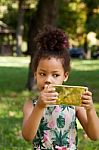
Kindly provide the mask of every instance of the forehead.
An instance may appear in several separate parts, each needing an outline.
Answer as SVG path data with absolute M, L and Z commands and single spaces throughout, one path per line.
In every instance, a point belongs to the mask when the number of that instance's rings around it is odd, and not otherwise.
M 37 70 L 38 69 L 47 70 L 53 70 L 57 71 L 61 69 L 63 69 L 62 62 L 62 60 L 54 57 L 50 58 L 45 58 L 40 60 L 38 66 Z

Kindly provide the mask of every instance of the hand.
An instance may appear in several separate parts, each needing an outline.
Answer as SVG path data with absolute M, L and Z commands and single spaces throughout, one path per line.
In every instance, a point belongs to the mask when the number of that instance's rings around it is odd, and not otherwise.
M 92 93 L 91 92 L 87 90 L 82 96 L 82 105 L 80 105 L 86 109 L 86 110 L 90 110 L 90 109 L 94 108 L 93 103 L 92 97 Z
M 57 97 L 58 99 L 58 94 L 59 93 L 55 92 L 55 88 L 51 85 L 45 85 L 45 86 L 44 90 L 41 91 L 38 99 L 38 103 L 39 107 L 44 108 L 47 106 L 45 105 L 49 105 L 57 103 L 56 102 Z

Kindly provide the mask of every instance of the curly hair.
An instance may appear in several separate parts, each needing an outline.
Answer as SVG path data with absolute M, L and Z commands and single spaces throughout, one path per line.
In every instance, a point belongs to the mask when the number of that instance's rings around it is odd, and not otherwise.
M 36 43 L 36 46 L 37 50 L 33 59 L 33 71 L 36 72 L 38 64 L 41 59 L 54 57 L 58 59 L 61 59 L 62 60 L 62 64 L 65 72 L 70 70 L 70 57 L 68 49 L 69 49 L 69 45 L 68 38 L 65 34 L 65 32 L 64 32 L 60 29 L 51 27 L 47 26 L 49 27 L 45 27 L 44 31 L 39 33 L 35 39 Z

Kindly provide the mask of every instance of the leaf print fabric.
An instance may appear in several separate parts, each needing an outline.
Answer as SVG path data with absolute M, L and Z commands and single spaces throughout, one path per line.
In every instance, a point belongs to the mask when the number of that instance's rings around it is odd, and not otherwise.
M 51 105 L 46 108 L 42 119 L 40 124 L 36 135 L 34 139 L 33 140 L 33 144 L 34 150 L 77 150 L 77 129 L 76 120 L 75 111 L 75 107 L 71 106 L 59 105 Z

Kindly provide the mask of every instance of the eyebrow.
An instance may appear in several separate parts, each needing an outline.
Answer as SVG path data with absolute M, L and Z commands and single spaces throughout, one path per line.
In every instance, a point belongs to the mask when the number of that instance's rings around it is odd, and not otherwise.
M 46 70 L 42 69 L 38 70 L 41 71 L 45 71 L 46 73 Z
M 55 70 L 56 71 L 52 71 L 52 73 L 59 73 L 59 71 Z M 47 72 L 46 70 L 42 69 L 40 69 L 40 71 Z

